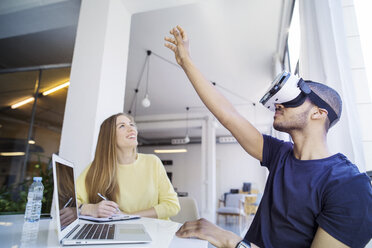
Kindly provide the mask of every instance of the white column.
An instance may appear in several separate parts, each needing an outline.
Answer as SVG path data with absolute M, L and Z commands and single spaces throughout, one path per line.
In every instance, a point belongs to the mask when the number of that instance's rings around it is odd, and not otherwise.
M 69 87 L 62 130 L 60 149 L 60 155 L 75 164 L 76 170 L 76 177 L 92 161 L 94 154 L 100 126 L 103 120 L 113 114 L 123 111 L 127 62 L 129 44 L 131 15 L 121 0 L 82 0 L 70 78 L 71 85 Z
M 203 184 L 201 188 L 202 192 L 202 202 L 201 217 L 205 218 L 214 223 L 215 223 L 216 213 L 216 133 L 215 135 L 216 123 L 214 117 L 208 116 L 203 123 L 202 128 L 202 139 L 201 143 L 202 155 L 202 161 L 201 172 Z

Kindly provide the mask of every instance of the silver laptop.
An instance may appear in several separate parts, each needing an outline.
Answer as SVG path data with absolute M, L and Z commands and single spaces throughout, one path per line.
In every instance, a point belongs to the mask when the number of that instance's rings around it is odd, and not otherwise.
M 53 167 L 54 189 L 56 212 L 56 217 L 59 242 L 63 245 L 105 244 L 145 243 L 151 242 L 151 238 L 142 224 L 113 224 L 112 222 L 102 223 L 88 223 L 79 221 L 78 214 L 74 173 L 74 167 L 72 163 L 65 160 L 57 155 L 53 154 L 52 159 Z

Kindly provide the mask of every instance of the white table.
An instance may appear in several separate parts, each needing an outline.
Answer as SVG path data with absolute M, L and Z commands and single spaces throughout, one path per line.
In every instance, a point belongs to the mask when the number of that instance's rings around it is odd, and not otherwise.
M 57 231 L 55 223 L 50 219 L 41 219 L 38 224 L 32 223 L 25 223 L 22 215 L 4 215 L 0 217 L 0 247 L 18 248 L 23 247 L 59 247 Z M 122 221 L 122 223 L 134 223 L 143 224 L 153 240 L 148 244 L 129 244 L 111 245 L 113 246 L 129 248 L 130 247 L 141 247 L 164 248 L 168 247 L 173 248 L 207 248 L 208 244 L 207 241 L 196 239 L 182 239 L 175 236 L 175 233 L 181 225 L 181 224 L 175 222 L 149 218 L 143 218 L 139 219 Z M 101 245 L 94 246 L 90 245 L 85 247 L 104 247 Z

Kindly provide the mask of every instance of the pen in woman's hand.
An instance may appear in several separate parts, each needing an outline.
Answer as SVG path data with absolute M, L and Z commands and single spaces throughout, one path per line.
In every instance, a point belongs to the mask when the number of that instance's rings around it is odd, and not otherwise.
M 96 194 L 101 197 L 103 200 L 107 200 L 108 199 L 99 193 Z
M 97 193 L 97 195 L 101 197 L 103 200 L 107 201 L 107 198 L 102 195 L 103 194 Z M 116 211 L 119 212 L 120 211 L 119 208 L 116 208 Z

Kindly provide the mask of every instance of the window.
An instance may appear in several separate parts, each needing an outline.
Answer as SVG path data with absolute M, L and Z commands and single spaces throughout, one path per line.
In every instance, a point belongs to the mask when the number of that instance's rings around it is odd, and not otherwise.
M 298 66 L 300 51 L 301 40 L 300 27 L 299 11 L 298 6 L 298 1 L 295 1 L 293 11 L 290 27 L 288 37 L 287 57 L 289 61 L 287 66 L 289 71 L 297 74 L 298 70 Z
M 54 92 L 47 95 L 42 95 L 47 91 L 68 82 L 70 73 L 70 67 L 44 70 L 23 71 L 22 67 L 10 73 L 0 73 L 0 80 L 0 188 L 0 212 L 23 212 L 27 198 L 28 187 L 32 182 L 34 176 L 43 176 L 44 194 L 42 212 L 49 214 L 53 191 L 53 187 L 51 163 L 51 155 L 58 152 L 67 93 L 68 85 Z M 16 104 L 28 99 L 30 99 L 28 103 L 16 106 Z M 35 107 L 34 104 L 35 100 L 31 98 L 35 96 L 38 87 L 38 92 Z
M 358 29 L 360 37 L 363 54 L 366 73 L 369 86 L 370 97 L 372 98 L 372 42 L 372 34 L 370 30 L 370 26 L 372 22 L 372 17 L 370 11 L 372 9 L 372 5 L 371 1 L 356 0 L 354 1 L 357 20 Z

